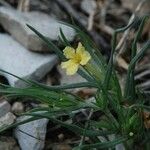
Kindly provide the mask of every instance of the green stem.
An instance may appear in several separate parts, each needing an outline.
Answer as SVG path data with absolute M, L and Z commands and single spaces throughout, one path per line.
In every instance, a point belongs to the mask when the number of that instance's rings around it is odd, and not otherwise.
M 128 144 L 126 140 L 123 144 L 124 144 L 125 150 L 132 150 L 128 147 L 130 146 Z
M 97 82 L 98 80 L 98 84 L 101 79 L 102 81 L 102 73 L 100 69 L 94 64 L 93 63 L 89 63 L 87 64 L 86 64 L 85 68 L 89 73 L 93 75 L 93 76 L 96 80 Z

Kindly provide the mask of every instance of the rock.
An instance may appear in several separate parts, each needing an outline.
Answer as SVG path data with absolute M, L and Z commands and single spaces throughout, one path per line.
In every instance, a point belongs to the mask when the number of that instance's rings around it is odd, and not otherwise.
M 12 112 L 15 114 L 19 114 L 24 112 L 24 105 L 20 102 L 15 102 L 12 106 Z
M 84 10 L 87 14 L 91 14 L 94 10 L 95 12 L 95 10 L 97 6 L 95 1 L 93 0 L 84 0 L 81 2 L 81 6 L 82 10 Z
M 90 97 L 92 98 L 87 99 L 86 102 L 89 103 L 96 103 L 96 101 L 95 97 Z
M 49 73 L 48 72 L 44 78 L 41 78 L 43 79 L 39 81 L 40 83 L 50 86 L 55 85 L 59 85 L 60 83 L 60 75 L 56 67 L 58 66 L 54 67 Z
M 21 125 L 17 127 L 16 126 L 15 132 L 15 136 L 18 141 L 19 144 L 21 148 L 21 150 L 43 150 L 45 141 L 46 131 L 47 126 L 48 122 L 48 120 L 46 119 L 41 119 L 37 120 Z M 18 120 L 22 121 L 22 120 L 30 118 L 27 116 L 23 116 L 25 117 L 21 117 L 16 120 Z
M 30 3 L 30 10 L 36 11 L 45 12 L 48 14 L 49 14 L 53 17 L 58 19 L 59 18 L 61 19 L 66 15 L 56 3 L 55 1 L 47 1 L 35 0 L 37 1 L 31 0 Z
M 119 144 L 115 146 L 115 150 L 125 150 L 125 148 L 123 144 Z
M 0 69 L 2 69 L 20 77 L 23 78 L 35 80 L 39 80 L 43 78 L 54 66 L 57 62 L 57 58 L 56 55 L 46 54 L 41 54 L 32 52 L 27 50 L 21 45 L 14 40 L 8 35 L 4 34 L 0 34 L 0 53 L 1 51 L 0 58 Z M 7 74 L 2 74 L 8 79 L 10 86 L 22 87 L 26 84 L 25 83 L 14 77 Z
M 82 82 L 86 82 L 86 80 L 80 76 L 80 75 L 76 73 L 75 75 L 71 75 L 71 76 L 66 75 L 65 69 L 63 69 L 59 66 L 57 67 L 60 74 L 60 84 L 63 85 L 78 83 Z M 72 92 L 76 92 L 80 90 L 78 89 L 84 89 L 82 88 L 77 88 L 72 90 L 74 91 Z
M 7 126 L 13 124 L 16 118 L 17 117 L 13 116 L 15 115 L 10 112 L 8 112 L 8 113 L 4 115 L 4 116 L 0 118 L 0 128 L 1 128 L 5 126 Z
M 60 74 L 61 78 L 61 84 L 71 84 L 76 83 L 85 82 L 86 80 L 80 76 L 80 75 L 76 73 L 75 75 L 71 75 L 71 76 L 66 75 L 65 69 L 63 69 L 59 66 L 58 65 L 58 70 Z
M 20 11 L 4 7 L 0 7 L 0 22 L 5 29 L 7 31 L 18 41 L 29 50 L 38 51 L 48 51 L 49 49 L 45 43 L 32 31 L 25 25 L 28 24 L 32 26 L 47 37 L 53 41 L 58 41 L 59 30 L 61 27 L 66 37 L 69 41 L 72 41 L 75 35 L 75 34 L 74 30 L 67 26 L 63 25 L 54 19 L 47 15 L 41 12 L 20 12 Z
M 115 146 L 115 150 L 125 150 L 125 148 L 123 144 L 121 144 L 123 143 L 119 144 Z M 114 140 L 116 139 L 116 136 L 113 134 L 108 136 L 109 140 L 113 141 Z
M 8 137 L 0 136 L 0 150 L 20 150 L 20 148 L 18 147 L 15 139 L 11 137 Z
M 53 146 L 52 150 L 72 150 L 71 146 L 70 146 L 67 144 L 56 144 L 58 145 L 53 145 Z
M 5 100 L 0 100 L 0 117 L 4 116 L 6 114 L 10 111 L 11 107 L 9 103 Z
M 122 1 L 122 5 L 126 8 L 130 9 L 133 13 L 134 12 L 136 8 L 141 1 L 142 0 L 131 0 L 133 1 L 129 0 L 120 0 Z M 147 0 L 141 8 L 139 12 L 140 15 L 144 15 L 150 13 L 150 1 Z

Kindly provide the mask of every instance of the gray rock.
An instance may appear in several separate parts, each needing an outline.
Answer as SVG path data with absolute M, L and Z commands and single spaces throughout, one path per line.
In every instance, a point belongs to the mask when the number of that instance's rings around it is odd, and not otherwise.
M 123 144 L 119 144 L 115 146 L 115 149 L 118 150 L 125 150 L 125 148 Z
M 2 69 L 18 76 L 22 78 L 30 79 L 35 80 L 39 80 L 43 78 L 53 67 L 57 62 L 57 58 L 56 55 L 46 54 L 41 54 L 32 52 L 27 50 L 21 45 L 14 40 L 9 36 L 5 34 L 0 34 L 0 53 L 1 51 L 0 58 L 0 69 Z M 23 87 L 26 84 L 14 77 L 7 74 L 3 74 L 8 80 L 11 86 Z
M 57 67 L 59 72 L 61 76 L 61 84 L 70 84 L 83 82 L 87 81 L 78 74 L 77 73 L 74 75 L 68 76 L 70 75 L 66 75 L 66 73 L 65 69 L 63 69 L 59 66 Z
M 97 5 L 96 7 L 96 2 L 93 0 L 84 0 L 81 2 L 81 6 L 82 10 L 83 10 L 88 14 L 90 14 L 96 9 Z
M 0 100 L 0 117 L 4 116 L 6 114 L 10 111 L 11 107 L 9 103 L 5 100 Z
M 40 12 L 20 12 L 20 11 L 4 7 L 0 7 L 0 22 L 5 29 L 7 31 L 18 41 L 29 50 L 38 51 L 45 51 L 49 50 L 49 49 L 45 43 L 25 25 L 28 24 L 32 26 L 47 37 L 53 41 L 58 41 L 59 30 L 61 27 L 63 31 L 69 41 L 73 40 L 75 34 L 74 30 L 67 26 L 61 24 L 56 20 L 45 14 Z
M 15 114 L 23 113 L 24 111 L 24 107 L 23 103 L 19 102 L 15 102 L 12 106 L 12 112 Z
M 125 148 L 122 142 L 121 144 L 119 144 L 115 146 L 115 150 L 125 150 Z M 109 140 L 113 141 L 113 139 L 114 141 L 117 137 L 113 134 L 108 136 Z
M 46 131 L 48 120 L 46 119 L 39 119 L 41 120 L 37 120 L 27 123 L 23 125 L 18 126 L 15 130 L 15 136 L 17 139 L 20 146 L 22 150 L 42 150 L 44 147 Z M 24 116 L 24 117 L 19 118 L 19 120 L 22 120 L 30 118 L 28 116 Z
M 71 75 L 71 76 L 66 75 L 66 73 L 65 69 L 63 69 L 59 66 L 57 67 L 59 72 L 61 76 L 60 81 L 61 85 L 74 84 L 75 83 L 86 82 L 86 80 L 78 74 L 76 73 L 75 75 Z M 78 91 L 80 88 L 75 88 L 77 89 L 73 89 L 74 92 Z
M 13 116 L 15 115 L 10 112 L 8 112 L 8 113 L 4 115 L 4 116 L 0 118 L 0 128 L 5 127 L 5 126 L 13 124 L 16 118 L 17 117 Z
M 95 97 L 90 97 L 92 98 L 87 99 L 86 102 L 89 103 L 96 103 L 96 101 Z
M 20 150 L 20 149 L 17 144 L 15 139 L 11 137 L 8 137 L 0 136 L 0 150 Z

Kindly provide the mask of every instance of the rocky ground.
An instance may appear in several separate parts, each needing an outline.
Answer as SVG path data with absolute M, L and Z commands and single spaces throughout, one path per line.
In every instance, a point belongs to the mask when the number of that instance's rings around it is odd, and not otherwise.
M 101 50 L 102 53 L 106 59 L 110 56 L 111 47 L 110 49 L 111 38 L 114 30 L 127 24 L 132 17 L 131 17 L 134 12 L 139 16 L 149 13 L 150 1 L 140 7 L 141 1 L 139 0 L 132 0 L 132 2 L 128 0 L 30 0 L 30 4 L 27 3 L 23 4 L 25 0 L 0 0 L 0 69 L 2 69 L 12 73 L 22 78 L 30 79 L 49 85 L 67 84 L 79 82 L 84 80 L 78 74 L 70 77 L 66 76 L 64 71 L 59 67 L 59 60 L 57 56 L 27 27 L 26 23 L 34 27 L 55 43 L 61 48 L 63 49 L 58 37 L 60 28 L 61 28 L 69 41 L 74 45 L 76 42 L 75 35 L 75 31 L 69 27 L 63 25 L 58 21 L 64 21 L 71 22 L 71 17 L 73 18 L 77 25 L 84 29 L 87 33 L 91 37 Z M 24 125 L 21 125 L 0 135 L 0 150 L 20 150 L 18 149 L 27 150 L 72 150 L 71 145 L 78 142 L 79 138 L 74 135 L 73 133 L 62 127 L 51 122 L 46 119 L 43 119 L 31 122 Z M 18 114 L 28 110 L 37 106 L 31 99 L 25 99 L 21 102 L 16 99 L 7 99 L 1 95 L 0 98 L 0 127 L 11 124 L 19 120 L 27 119 L 24 117 L 18 117 Z M 136 72 L 136 79 L 137 85 L 147 92 L 150 92 L 150 82 L 149 78 L 150 70 L 150 61 L 149 63 L 150 53 L 147 53 L 143 60 L 140 62 Z M 127 68 L 128 62 L 128 51 L 124 51 L 130 46 L 131 41 L 133 41 L 133 33 L 128 33 L 128 40 L 125 36 L 126 43 L 128 43 L 126 48 L 121 42 L 122 34 L 118 39 L 118 48 L 122 48 L 121 52 L 118 56 L 117 64 L 116 65 L 122 80 Z M 23 82 L 7 74 L 0 74 L 0 82 L 16 87 L 20 88 L 25 86 Z M 95 91 L 92 89 L 77 89 L 71 92 L 78 94 L 86 99 L 90 98 Z M 146 40 L 150 37 L 150 23 L 148 23 L 144 30 L 141 40 L 139 43 L 140 48 Z M 84 116 L 81 111 L 77 116 L 76 120 L 82 120 Z

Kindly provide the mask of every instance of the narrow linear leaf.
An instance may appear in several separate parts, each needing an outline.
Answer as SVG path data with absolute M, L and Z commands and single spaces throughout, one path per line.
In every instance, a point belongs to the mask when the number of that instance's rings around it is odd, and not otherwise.
M 4 134 L 2 133 L 7 130 L 15 127 L 20 125 L 25 124 L 29 122 L 31 122 L 36 120 L 43 119 L 40 117 L 29 117 L 31 118 L 21 121 L 19 121 L 11 125 L 5 126 L 0 128 L 0 134 Z
M 26 83 L 30 85 L 32 85 L 32 83 L 28 80 L 21 78 L 20 77 L 9 72 L 1 69 L 0 68 L 0 72 L 8 74 Z
M 52 122 L 57 123 L 66 128 L 72 131 L 77 134 L 84 135 L 85 133 L 85 136 L 90 136 L 88 137 L 93 136 L 108 135 L 114 133 L 111 131 L 104 131 L 96 130 L 98 131 L 94 130 L 96 131 L 92 130 L 86 130 L 86 134 L 85 131 L 85 129 L 78 126 L 77 125 L 69 124 L 66 123 L 56 119 L 55 118 L 50 116 L 49 113 L 41 114 L 31 113 L 26 114 L 29 115 L 37 117 L 41 117 L 46 118 L 51 120 Z
M 121 137 L 117 139 L 109 142 L 103 142 L 92 144 L 83 145 L 79 147 L 77 147 L 81 150 L 85 150 L 95 148 L 101 149 L 112 148 L 117 145 L 122 143 L 128 140 L 129 139 L 125 137 Z
M 64 44 L 66 45 L 64 46 L 70 46 L 71 47 L 70 43 L 69 42 L 64 34 L 62 30 L 62 28 L 60 28 L 60 32 L 61 38 L 62 39 Z
M 66 59 L 61 50 L 52 42 L 42 34 L 37 31 L 36 29 L 31 26 L 27 24 L 27 25 L 33 32 L 39 36 L 39 38 L 40 38 L 47 44 L 49 48 L 55 52 L 62 60 L 66 60 Z
M 150 49 L 150 40 L 148 40 L 144 46 L 140 49 L 140 51 L 131 61 L 128 68 L 128 72 L 126 82 L 124 94 L 125 99 L 127 99 L 130 95 L 129 96 L 130 92 L 129 90 L 130 88 L 130 84 L 128 84 L 132 81 L 130 81 L 131 77 L 131 73 L 135 66 L 138 61 L 143 57 L 145 52 Z
M 104 83 L 103 83 L 105 88 L 108 89 L 110 79 L 112 75 L 113 67 L 113 58 L 114 60 L 113 56 L 116 49 L 116 47 L 117 37 L 118 33 L 123 32 L 128 29 L 132 27 L 136 22 L 137 24 L 137 20 L 133 20 L 131 23 L 124 27 L 119 29 L 115 30 L 112 38 L 112 45 L 111 43 L 112 47 L 111 54 L 108 64 L 108 67 L 106 73 L 105 80 L 104 78 Z
M 43 88 L 49 90 L 57 90 L 72 89 L 76 88 L 89 87 L 96 87 L 98 86 L 93 83 L 89 82 L 84 82 L 72 84 L 67 85 L 66 83 L 66 85 L 54 86 L 49 86 L 39 83 L 35 81 L 32 81 L 33 85 L 34 83 L 35 85 L 41 87 L 39 88 Z
M 139 104 L 135 104 L 129 107 L 132 108 L 142 108 L 148 111 L 150 111 L 150 106 L 143 105 Z

